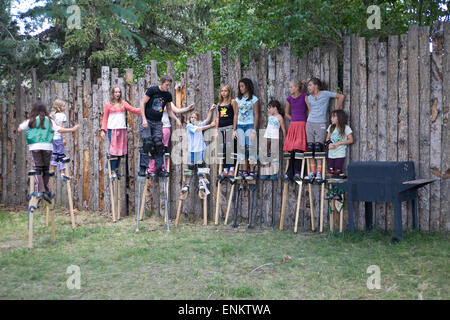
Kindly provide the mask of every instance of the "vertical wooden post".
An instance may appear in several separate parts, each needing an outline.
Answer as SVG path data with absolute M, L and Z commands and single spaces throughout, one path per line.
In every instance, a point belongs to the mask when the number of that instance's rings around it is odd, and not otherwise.
M 441 175 L 440 169 L 441 165 L 441 156 L 442 102 L 442 96 L 443 90 L 442 83 L 443 77 L 442 68 L 443 54 L 442 56 L 443 42 L 443 22 L 439 21 L 433 25 L 432 36 L 433 51 L 432 56 L 431 94 L 431 100 L 432 104 L 431 111 L 430 146 L 430 168 L 431 178 L 439 179 Z M 440 224 L 441 206 L 440 200 L 441 194 L 441 181 L 436 181 L 430 185 L 430 230 L 435 231 L 441 230 L 442 225 Z

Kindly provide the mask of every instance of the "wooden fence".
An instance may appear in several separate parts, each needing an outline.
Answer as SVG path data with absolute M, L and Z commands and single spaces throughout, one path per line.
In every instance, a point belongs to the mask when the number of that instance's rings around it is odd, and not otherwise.
M 267 101 L 272 98 L 279 100 L 283 106 L 288 94 L 289 80 L 295 78 L 305 81 L 314 76 L 324 80 L 329 90 L 336 91 L 341 88 L 345 96 L 344 107 L 354 133 L 355 143 L 349 147 L 348 161 L 415 161 L 416 177 L 438 179 L 434 183 L 421 190 L 419 196 L 420 230 L 450 230 L 450 216 L 448 192 L 449 164 L 448 114 L 450 102 L 450 23 L 435 22 L 434 28 L 411 26 L 405 35 L 391 36 L 385 41 L 375 38 L 367 39 L 354 35 L 345 38 L 342 47 L 343 54 L 339 54 L 336 47 L 315 48 L 301 59 L 291 54 L 289 44 L 269 52 L 263 48 L 249 54 L 250 64 L 242 69 L 240 56 L 232 57 L 228 48 L 222 48 L 220 60 L 220 83 L 229 83 L 236 95 L 239 79 L 244 76 L 253 80 L 256 94 L 260 100 L 260 128 L 264 128 L 267 122 Z M 138 107 L 147 86 L 158 84 L 158 75 L 167 74 L 173 77 L 174 72 L 173 63 L 169 62 L 166 70 L 157 72 L 155 60 L 146 68 L 145 78 L 133 79 L 133 69 L 127 69 L 121 78 L 116 68 L 102 67 L 102 78 L 92 81 L 89 69 L 81 70 L 67 83 L 43 82 L 29 90 L 16 85 L 14 106 L 2 105 L 1 124 L 1 198 L 4 203 L 26 203 L 26 170 L 31 167 L 24 137 L 16 132 L 17 126 L 26 118 L 34 98 L 40 95 L 49 107 L 57 97 L 66 100 L 70 106 L 66 111 L 70 126 L 79 123 L 81 127 L 78 134 L 68 135 L 66 150 L 71 159 L 70 168 L 73 173 L 74 205 L 79 209 L 106 212 L 110 211 L 109 190 L 104 156 L 108 146 L 107 142 L 102 142 L 98 134 L 104 105 L 108 98 L 111 86 L 118 85 L 131 105 Z M 209 52 L 188 60 L 186 73 L 181 74 L 180 84 L 186 88 L 186 104 L 194 103 L 204 118 L 211 104 L 218 100 L 215 94 L 212 56 Z M 141 144 L 139 136 L 139 117 L 128 113 L 128 154 L 120 166 L 126 175 L 122 180 L 122 213 L 135 215 L 137 200 L 138 149 Z M 256 216 L 263 214 L 265 223 L 270 223 L 272 211 L 275 215 L 275 224 L 279 224 L 282 182 L 258 182 Z M 177 200 L 182 184 L 182 165 L 172 163 L 168 206 L 171 218 L 175 217 Z M 146 208 L 161 215 L 164 211 L 162 183 L 155 179 L 150 186 Z M 378 229 L 393 230 L 393 210 L 390 204 L 377 204 L 375 208 L 375 224 Z M 202 216 L 202 205 L 197 196 L 197 181 L 193 180 L 189 199 L 184 202 L 183 213 L 198 217 Z M 297 186 L 290 182 L 286 213 L 285 227 L 291 227 L 294 222 Z M 216 193 L 217 167 L 214 163 L 211 167 L 209 206 L 209 222 L 213 218 Z M 309 203 L 308 193 L 304 191 L 299 223 L 300 230 L 310 230 Z M 243 190 L 240 215 L 247 219 L 250 211 L 250 191 Z M 67 205 L 67 195 L 59 180 L 55 186 L 59 204 Z M 229 191 L 229 184 L 222 188 L 221 211 L 225 213 Z M 403 211 L 405 228 L 411 226 L 411 208 L 405 204 Z M 356 224 L 359 229 L 364 229 L 364 210 L 356 210 Z M 319 208 L 319 190 L 314 186 L 315 206 Z M 180 135 L 173 131 L 172 144 L 180 143 Z M 324 226 L 328 227 L 329 222 L 326 203 Z M 171 91 L 180 106 L 180 97 L 172 87 Z M 208 149 L 213 144 L 207 141 Z M 284 163 L 279 163 L 284 171 Z

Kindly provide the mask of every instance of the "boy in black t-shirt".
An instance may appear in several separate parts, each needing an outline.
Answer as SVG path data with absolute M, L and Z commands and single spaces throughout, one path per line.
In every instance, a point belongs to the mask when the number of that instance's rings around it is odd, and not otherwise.
M 149 153 L 155 158 L 155 165 L 158 176 L 163 177 L 169 176 L 169 174 L 166 170 L 162 168 L 163 163 L 164 147 L 162 139 L 162 117 L 165 106 L 170 117 L 174 118 L 175 116 L 171 108 L 172 95 L 169 91 L 172 81 L 171 77 L 163 76 L 158 86 L 149 87 L 146 92 L 140 103 L 141 116 L 140 129 L 140 134 L 143 144 L 143 146 L 139 149 L 140 155 L 140 169 L 138 175 L 141 176 L 145 176 L 148 170 L 150 158 Z

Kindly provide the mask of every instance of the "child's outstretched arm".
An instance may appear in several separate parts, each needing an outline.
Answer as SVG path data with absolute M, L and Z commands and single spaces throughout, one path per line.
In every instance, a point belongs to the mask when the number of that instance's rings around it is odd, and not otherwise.
M 174 119 L 176 122 L 176 127 L 178 128 L 182 128 L 182 124 L 181 122 L 176 116 L 173 111 L 172 107 L 172 103 L 167 103 L 166 105 L 166 109 L 168 114 L 170 118 Z
M 187 112 L 195 108 L 195 104 L 193 103 L 186 107 L 182 108 L 175 107 L 177 106 L 171 102 L 171 107 L 173 111 L 173 113 L 178 114 L 182 114 Z
M 125 101 L 123 102 L 124 106 L 125 110 L 126 110 L 133 113 L 140 116 L 141 112 L 140 108 L 135 108 L 131 106 L 128 102 Z
M 211 123 L 201 127 L 199 127 L 195 130 L 197 131 L 204 131 L 211 128 L 216 126 L 216 121 L 215 121 L 211 122 Z
M 336 96 L 337 99 L 336 104 L 336 109 L 342 109 L 343 103 L 345 96 L 342 94 L 337 93 Z
M 69 133 L 73 132 L 78 131 L 79 127 L 78 123 L 77 125 L 73 126 L 75 127 L 69 128 L 59 128 L 57 131 L 60 133 Z
M 216 109 L 216 105 L 214 103 L 210 108 L 208 112 L 207 119 L 206 117 L 205 122 L 206 124 L 210 123 L 212 116 L 213 110 Z

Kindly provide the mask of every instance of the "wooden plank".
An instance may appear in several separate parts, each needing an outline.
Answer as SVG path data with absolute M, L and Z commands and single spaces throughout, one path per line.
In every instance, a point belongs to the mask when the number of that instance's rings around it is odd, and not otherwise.
M 409 114 L 408 123 L 408 156 L 409 160 L 414 162 L 416 176 L 419 176 L 419 139 L 418 139 L 420 131 L 419 112 L 420 101 L 419 88 L 419 72 L 418 57 L 419 53 L 418 46 L 418 25 L 410 25 L 408 29 L 408 102 L 408 116 Z M 410 209 L 408 209 L 408 227 L 412 228 L 412 218 Z
M 98 132 L 100 128 L 99 123 L 99 116 L 100 112 L 99 99 L 98 97 L 99 93 L 99 89 L 97 84 L 92 84 L 92 114 L 89 119 L 92 119 L 92 138 L 91 163 L 92 168 L 90 171 L 90 194 L 89 209 L 95 211 L 99 211 L 99 175 L 100 171 L 99 164 L 99 141 L 100 137 Z M 89 73 L 89 82 L 90 80 L 90 71 Z M 89 69 L 85 70 L 88 72 Z
M 399 44 L 399 36 L 390 36 L 388 40 L 388 48 L 387 59 L 388 63 L 387 72 L 387 86 L 388 90 L 387 95 L 387 101 L 389 101 L 389 106 L 387 109 L 387 123 L 386 136 L 387 150 L 386 161 L 397 161 L 398 159 L 397 155 L 398 149 L 397 141 L 398 137 L 397 131 L 398 129 L 398 113 L 399 107 L 398 105 L 399 101 L 398 97 L 399 93 L 398 86 L 399 85 L 398 80 Z M 386 230 L 393 230 L 394 224 L 394 212 L 392 203 L 387 203 L 386 212 Z
M 449 157 L 450 143 L 448 127 L 448 117 L 450 106 L 450 22 L 444 22 L 444 43 L 443 70 L 443 113 L 442 130 L 441 128 L 442 135 L 441 158 L 441 190 L 444 192 L 441 192 L 441 230 L 450 231 L 450 210 L 448 210 L 450 204 L 448 192 L 450 184 L 449 182 L 450 176 L 450 161 Z
M 349 157 L 351 162 L 360 160 L 359 150 L 360 146 L 359 113 L 360 107 L 359 103 L 360 99 L 359 90 L 359 52 L 358 48 L 359 40 L 359 35 L 352 35 L 351 38 L 351 59 L 350 57 L 351 65 L 355 68 L 351 68 L 351 93 L 350 98 L 351 102 L 350 107 L 350 113 L 349 122 L 352 129 L 353 130 L 354 142 L 350 147 Z
M 188 58 L 187 63 L 186 93 L 186 106 L 196 102 L 195 99 L 196 82 L 195 65 L 195 58 Z M 190 183 L 190 193 L 187 199 L 183 201 L 183 206 L 182 213 L 190 213 L 195 212 L 196 216 L 200 216 L 200 209 L 197 213 L 194 208 L 193 203 L 191 199 L 194 197 L 199 198 L 197 197 L 198 187 L 196 191 L 195 184 L 197 184 L 197 179 L 194 177 L 192 177 Z M 184 146 L 183 151 L 183 160 L 184 168 L 188 169 L 187 168 L 188 154 L 187 144 L 183 143 Z M 191 112 L 185 114 L 188 120 Z M 196 103 L 196 109 L 199 107 Z M 185 136 L 186 137 L 183 141 L 188 138 Z
M 419 28 L 419 45 L 418 49 L 419 53 L 419 93 L 420 97 L 419 106 L 419 166 L 418 170 L 420 178 L 430 178 L 430 123 L 431 110 L 430 99 L 430 80 L 431 76 L 430 71 L 430 43 L 429 39 L 430 35 L 430 30 L 428 26 Z M 419 202 L 419 220 L 421 230 L 429 231 L 430 225 L 430 185 L 426 185 L 418 190 Z
M 409 138 L 408 133 L 408 34 L 404 34 L 400 36 L 400 48 L 399 71 L 399 80 L 398 78 L 399 86 L 399 98 L 398 127 L 398 161 L 408 161 L 408 142 Z M 406 203 L 402 203 L 402 219 L 403 229 L 407 228 L 407 208 Z
M 359 75 L 359 93 L 360 91 L 359 102 L 360 107 L 359 114 L 359 119 L 360 127 L 359 125 L 360 137 L 360 150 L 359 152 L 360 156 L 359 161 L 367 161 L 368 157 L 367 148 L 367 110 L 368 106 L 367 95 L 367 74 L 366 51 L 366 40 L 363 36 L 358 39 L 358 50 L 359 52 L 358 57 L 359 65 L 358 69 Z M 364 229 L 365 225 L 364 214 L 362 209 L 362 204 L 360 203 L 358 212 L 356 216 L 357 225 L 360 230 Z
M 267 52 L 265 48 L 260 48 L 257 54 L 256 73 L 257 73 L 258 85 L 259 90 L 258 95 L 260 103 L 260 108 L 259 112 L 260 116 L 260 124 L 259 128 L 263 128 L 263 123 L 265 124 L 267 120 L 267 109 L 266 107 L 268 102 L 267 93 Z M 273 195 L 272 183 L 266 183 L 267 185 L 265 189 L 263 187 L 263 183 L 259 180 L 259 187 L 258 204 L 262 204 L 256 206 L 258 210 L 258 217 L 263 214 L 263 219 L 264 223 L 268 226 L 271 222 L 272 211 L 271 203 L 267 205 L 267 199 L 264 205 L 264 195 L 267 193 L 271 199 Z M 265 209 L 270 205 L 270 211 Z
M 439 231 L 441 228 L 440 220 L 441 212 L 440 200 L 441 194 L 441 153 L 442 105 L 443 81 L 442 66 L 443 58 L 442 54 L 443 46 L 443 23 L 439 21 L 434 23 L 432 31 L 432 53 L 431 98 L 430 139 L 430 177 L 438 180 L 430 185 L 430 231 Z
M 387 42 L 379 42 L 377 46 L 378 55 L 377 76 L 378 85 L 377 88 L 378 101 L 377 110 L 377 134 L 376 157 L 377 161 L 387 161 L 387 124 L 388 102 L 387 71 Z M 376 219 L 378 229 L 386 230 L 386 203 L 378 203 L 375 205 Z
M 215 133 L 215 128 L 214 128 L 207 131 L 204 135 L 205 142 L 207 145 L 207 149 L 205 153 L 205 157 L 209 157 L 209 161 L 205 159 L 206 163 L 210 162 L 210 175 L 207 179 L 210 181 L 209 188 L 211 193 L 208 197 L 208 221 L 213 221 L 215 204 L 216 204 L 217 190 L 217 179 L 218 165 L 214 158 L 216 151 L 215 144 L 213 141 L 213 136 Z M 214 103 L 214 85 L 213 62 L 213 57 L 211 51 L 207 51 L 206 56 L 206 62 L 205 64 L 206 72 L 205 72 L 207 83 L 205 87 L 206 93 L 206 107 L 208 111 L 210 106 Z M 217 115 L 214 111 L 212 116 L 212 120 L 216 119 Z
M 367 115 L 361 115 L 365 118 L 361 118 L 361 124 L 367 124 L 363 127 L 367 128 L 365 150 L 363 147 L 363 155 L 365 160 L 370 161 L 375 161 L 377 157 L 377 131 L 378 87 L 378 60 L 377 47 L 379 42 L 377 36 L 368 40 L 368 67 L 367 100 L 368 103 L 367 108 Z

